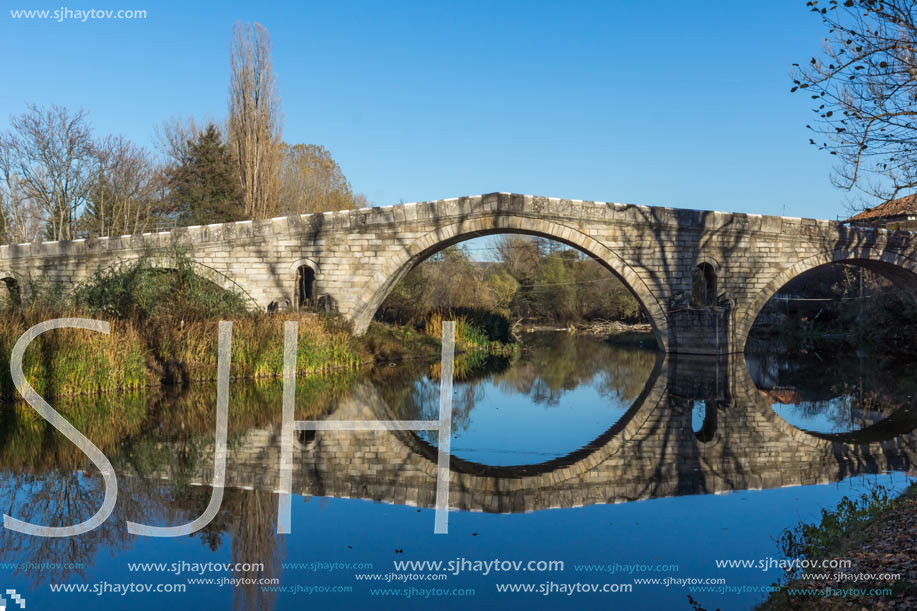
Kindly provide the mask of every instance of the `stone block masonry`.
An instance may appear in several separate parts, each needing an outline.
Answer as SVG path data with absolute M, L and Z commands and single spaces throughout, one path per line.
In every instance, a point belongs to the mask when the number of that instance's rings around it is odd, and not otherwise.
M 168 268 L 176 245 L 189 254 L 197 272 L 221 286 L 242 291 L 261 309 L 273 303 L 296 303 L 298 270 L 307 268 L 314 297 L 335 308 L 352 321 L 355 332 L 362 333 L 393 286 L 415 265 L 447 246 L 479 236 L 506 233 L 530 234 L 557 240 L 587 253 L 624 281 L 646 311 L 661 349 L 671 353 L 714 354 L 741 352 L 757 313 L 779 288 L 803 272 L 835 261 L 858 265 L 886 275 L 906 291 L 917 296 L 917 240 L 911 233 L 853 228 L 834 221 L 729 213 L 552 198 L 506 193 L 490 194 L 433 201 L 241 222 L 177 228 L 166 232 L 58 242 L 44 242 L 0 247 L 0 278 L 26 287 L 29 277 L 58 285 L 65 291 L 88 278 L 95 271 L 148 255 L 158 267 Z M 696 267 L 706 263 L 714 273 L 715 301 L 705 306 L 692 306 L 692 278 Z

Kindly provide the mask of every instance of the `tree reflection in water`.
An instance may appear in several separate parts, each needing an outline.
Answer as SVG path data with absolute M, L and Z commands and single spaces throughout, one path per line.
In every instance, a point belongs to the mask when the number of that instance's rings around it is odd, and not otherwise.
M 586 385 L 594 385 L 601 396 L 618 403 L 631 404 L 643 390 L 656 362 L 656 351 L 634 346 L 620 345 L 595 337 L 562 333 L 535 333 L 526 335 L 520 355 L 513 359 L 491 356 L 483 358 L 479 353 L 458 356 L 456 370 L 452 425 L 455 432 L 465 431 L 470 424 L 474 407 L 483 399 L 485 384 L 492 384 L 507 393 L 525 396 L 535 404 L 547 407 L 556 406 L 564 394 Z M 438 365 L 432 365 L 425 371 L 407 370 L 401 378 L 387 377 L 381 385 L 383 396 L 399 418 L 433 420 L 438 418 L 439 404 L 439 388 Z M 474 359 L 473 367 L 461 362 Z
M 213 433 L 216 399 L 215 387 L 205 387 L 170 395 L 146 395 L 53 400 L 61 413 L 81 424 L 83 432 L 109 457 L 118 475 L 118 501 L 110 517 L 97 528 L 80 536 L 51 538 L 27 536 L 0 528 L 0 562 L 45 564 L 46 570 L 15 570 L 15 575 L 29 580 L 34 588 L 46 583 L 65 583 L 75 577 L 85 579 L 86 570 L 66 566 L 92 567 L 97 554 L 104 550 L 114 555 L 131 548 L 137 537 L 127 532 L 127 521 L 155 525 L 187 524 L 202 514 L 211 497 L 210 487 L 189 485 L 190 475 L 213 461 Z M 104 481 L 87 457 L 23 403 L 0 406 L 0 496 L 6 514 L 31 523 L 64 527 L 87 519 L 95 513 L 105 497 Z M 263 563 L 265 570 L 233 574 L 234 578 L 256 579 L 277 577 L 283 552 L 282 540 L 276 535 L 276 497 L 270 491 L 226 489 L 219 514 L 205 528 L 193 534 L 212 552 L 221 548 L 229 538 L 231 563 Z M 279 416 L 282 388 L 279 383 L 255 384 L 234 384 L 228 450 L 239 444 L 239 433 L 256 426 L 270 426 Z M 348 390 L 352 377 L 307 380 L 297 388 L 297 419 L 315 418 L 333 408 L 335 400 Z M 234 588 L 234 608 L 273 608 L 274 593 L 262 592 L 259 585 L 247 584 Z M 132 426 L 105 426 L 119 420 Z M 131 414 L 131 419 L 116 415 L 119 410 Z
M 139 539 L 126 531 L 127 520 L 152 525 L 182 524 L 197 518 L 208 504 L 211 488 L 190 483 L 211 469 L 216 397 L 214 387 L 200 387 L 168 395 L 139 395 L 55 403 L 109 456 L 119 476 L 119 498 L 113 514 L 98 529 L 74 538 L 38 538 L 0 529 L 0 562 L 94 565 L 99 553 L 121 554 Z M 637 401 L 658 360 L 655 351 L 610 343 L 597 338 L 555 333 L 526 335 L 523 349 L 513 359 L 476 353 L 459 356 L 453 414 L 455 431 L 466 430 L 490 387 L 553 410 L 569 392 L 588 385 L 608 401 L 627 406 Z M 30 522 L 58 526 L 78 523 L 95 513 L 105 495 L 102 479 L 83 454 L 23 405 L 0 407 L 0 495 L 5 513 Z M 616 476 L 615 485 L 635 497 L 663 495 L 692 494 L 715 488 L 743 489 L 751 480 L 728 481 L 731 473 L 747 476 L 746 437 L 715 437 L 716 419 L 704 418 L 712 434 L 690 428 L 691 412 L 700 395 L 680 391 L 672 380 L 662 381 L 667 393 L 656 398 L 663 411 L 640 431 L 652 443 L 641 456 L 658 460 L 653 477 L 641 477 L 637 471 L 629 485 Z M 231 563 L 264 563 L 264 570 L 232 577 L 254 579 L 280 577 L 285 540 L 276 535 L 277 497 L 269 490 L 226 489 L 220 511 L 211 523 L 193 535 L 207 551 L 228 550 Z M 802 366 L 785 367 L 794 376 L 779 378 L 761 393 L 782 392 L 790 379 L 796 391 L 807 398 L 860 397 L 864 408 L 889 417 L 873 426 L 880 441 L 891 435 L 877 428 L 886 424 L 901 432 L 912 429 L 917 418 L 900 416 L 912 412 L 913 375 L 883 371 L 857 379 L 849 372 L 830 370 L 823 363 L 820 376 L 814 377 Z M 438 418 L 439 384 L 437 368 L 429 363 L 372 372 L 376 395 L 397 418 L 430 420 Z M 231 390 L 229 452 L 241 449 L 248 430 L 276 430 L 280 420 L 281 384 L 233 383 Z M 297 420 L 318 419 L 337 410 L 340 397 L 351 397 L 355 377 L 300 380 L 297 386 Z M 274 595 L 251 583 L 234 589 L 234 607 L 271 609 Z M 18 573 L 35 586 L 86 577 L 87 570 L 61 568 Z M 720 417 L 720 429 L 729 424 L 736 406 L 717 396 L 704 403 L 705 414 Z M 743 383 L 755 405 L 739 405 L 750 415 L 769 408 L 750 381 Z M 714 457 L 719 480 L 707 483 Z M 630 450 L 637 456 L 642 437 L 636 437 Z M 758 370 L 772 371 L 767 363 Z M 870 441 L 861 436 L 852 442 Z

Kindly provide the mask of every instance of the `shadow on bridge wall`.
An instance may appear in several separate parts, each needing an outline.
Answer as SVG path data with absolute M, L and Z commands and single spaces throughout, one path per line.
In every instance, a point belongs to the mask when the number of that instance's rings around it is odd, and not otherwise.
M 662 350 L 669 353 L 721 354 L 742 352 L 751 326 L 765 302 L 796 275 L 836 261 L 862 266 L 887 276 L 911 293 L 917 294 L 917 241 L 911 233 L 848 227 L 837 222 L 540 197 L 505 192 L 437 201 L 175 229 L 168 232 L 99 239 L 0 246 L 0 279 L 11 279 L 22 285 L 31 277 L 66 289 L 86 279 L 96 269 L 145 255 L 156 257 L 178 247 L 186 250 L 202 271 L 223 285 L 241 287 L 261 308 L 287 302 L 295 306 L 297 269 L 304 265 L 313 270 L 315 297 L 337 305 L 358 333 L 363 332 L 392 286 L 419 262 L 447 246 L 475 237 L 500 233 L 524 233 L 554 239 L 583 251 L 620 278 L 644 307 Z
M 425 232 L 409 239 L 395 234 L 399 249 L 381 263 L 349 312 L 358 333 L 363 331 L 392 287 L 414 266 L 444 248 L 475 237 L 504 233 L 520 233 L 550 238 L 574 247 L 593 258 L 623 281 L 648 315 L 661 350 L 673 353 L 718 355 L 744 351 L 747 336 L 761 308 L 782 286 L 804 272 L 826 264 L 843 262 L 877 271 L 917 297 L 917 266 L 912 235 L 852 228 L 825 221 L 557 199 L 502 193 L 495 193 L 473 198 L 460 198 L 416 206 Z M 708 283 L 699 285 L 713 293 L 699 299 L 697 275 L 702 269 Z
M 505 194 L 483 195 L 479 206 L 468 198 L 460 198 L 454 201 L 454 209 L 446 208 L 441 216 L 434 212 L 428 220 L 432 228 L 417 239 L 399 241 L 401 248 L 397 254 L 382 264 L 381 271 L 376 274 L 363 292 L 363 297 L 352 310 L 355 331 L 363 332 L 380 306 L 396 284 L 414 267 L 443 249 L 467 240 L 490 235 L 505 234 L 522 234 L 546 238 L 571 246 L 594 260 L 622 281 L 644 310 L 651 325 L 659 347 L 665 349 L 668 344 L 668 332 L 664 307 L 635 270 L 625 259 L 586 232 L 557 220 L 558 214 L 545 215 L 548 199 Z M 566 200 L 561 200 L 557 205 L 576 205 Z

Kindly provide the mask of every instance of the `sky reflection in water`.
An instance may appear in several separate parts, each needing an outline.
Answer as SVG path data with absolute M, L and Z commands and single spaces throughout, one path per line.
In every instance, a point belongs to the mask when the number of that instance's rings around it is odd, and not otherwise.
M 579 608 L 609 604 L 636 609 L 687 608 L 687 588 L 635 586 L 632 593 L 611 595 L 499 595 L 496 583 L 630 583 L 633 577 L 725 577 L 730 585 L 765 586 L 779 577 L 772 571 L 715 569 L 714 559 L 779 557 L 775 536 L 800 520 L 810 520 L 845 495 L 858 495 L 877 483 L 901 491 L 909 480 L 902 474 L 873 474 L 848 467 L 839 483 L 804 482 L 805 473 L 741 455 L 756 442 L 735 443 L 736 417 L 762 419 L 749 433 L 764 440 L 786 439 L 796 427 L 826 433 L 850 432 L 850 426 L 837 427 L 839 406 L 867 395 L 904 430 L 912 420 L 899 415 L 910 402 L 906 382 L 889 389 L 875 381 L 899 378 L 876 371 L 857 387 L 838 385 L 855 377 L 826 368 L 823 377 L 808 376 L 805 364 L 764 362 L 753 357 L 710 391 L 705 363 L 697 371 L 661 364 L 655 353 L 632 346 L 615 346 L 590 337 L 555 334 L 526 337 L 526 349 L 516 361 L 480 363 L 456 383 L 453 445 L 456 469 L 470 477 L 540 476 L 533 464 L 554 460 L 579 474 L 539 495 L 538 490 L 510 492 L 493 500 L 452 487 L 452 501 L 464 510 L 450 512 L 450 534 L 432 535 L 433 512 L 423 500 L 433 490 L 406 467 L 405 482 L 414 482 L 420 509 L 398 501 L 398 490 L 384 481 L 389 465 L 352 476 L 322 472 L 319 458 L 303 459 L 294 480 L 293 534 L 276 536 L 277 498 L 269 486 L 237 487 L 272 475 L 277 467 L 257 459 L 272 450 L 269 432 L 279 424 L 280 386 L 234 383 L 231 393 L 229 481 L 221 511 L 210 526 L 188 538 L 150 539 L 126 534 L 125 520 L 164 525 L 192 521 L 207 504 L 211 488 L 197 485 L 212 467 L 213 390 L 205 387 L 179 396 L 104 399 L 78 419 L 80 428 L 110 456 L 119 474 L 119 502 L 114 513 L 100 529 L 73 539 L 38 539 L 0 530 L 0 562 L 81 563 L 84 569 L 1 570 L 0 586 L 24 593 L 30 608 L 205 608 L 431 608 L 430 599 L 378 597 L 350 570 L 324 571 L 284 568 L 283 563 L 372 562 L 372 573 L 391 573 L 393 560 L 564 560 L 563 574 L 461 574 L 443 582 L 377 583 L 371 587 L 474 587 L 474 598 L 436 597 L 435 606 L 448 609 L 521 605 L 537 609 Z M 101 481 L 78 453 L 20 406 L 2 411 L 0 434 L 0 496 L 9 515 L 49 524 L 72 524 L 94 513 L 104 492 Z M 436 417 L 438 380 L 426 365 L 367 381 L 364 375 L 299 384 L 297 418 L 332 418 L 372 395 L 386 414 L 408 419 Z M 350 586 L 352 593 L 305 594 L 267 593 L 256 586 L 191 586 L 182 594 L 51 594 L 50 583 L 187 583 L 188 573 L 130 572 L 127 562 L 265 562 L 265 573 L 248 577 L 279 577 L 284 585 Z M 354 470 L 385 463 L 385 456 L 365 457 L 367 447 L 347 449 L 331 436 L 307 441 L 301 456 L 352 452 Z M 576 572 L 575 564 L 678 564 L 678 573 L 617 575 Z M 694 595 L 707 607 L 745 608 L 762 598 L 761 594 Z M 429 445 L 416 438 L 398 438 L 391 448 L 410 448 L 394 466 L 403 468 Z M 734 462 L 751 461 L 761 472 L 728 477 L 730 465 L 713 459 L 725 457 Z M 620 446 L 621 431 L 649 431 Z M 806 408 L 805 418 L 782 406 L 781 399 Z M 605 461 L 594 468 L 581 465 L 602 451 Z M 712 426 L 709 441 L 697 437 L 706 420 Z M 118 408 L 123 415 L 115 423 L 106 415 Z M 494 501 L 511 513 L 490 513 Z M 911 444 L 883 434 L 886 443 Z M 834 480 L 841 470 L 822 474 Z

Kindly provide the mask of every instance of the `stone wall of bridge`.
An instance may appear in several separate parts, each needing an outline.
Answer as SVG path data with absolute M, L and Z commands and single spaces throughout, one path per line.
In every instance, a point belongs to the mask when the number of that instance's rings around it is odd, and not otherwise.
M 851 228 L 833 221 L 702 211 L 496 193 L 431 202 L 183 228 L 160 233 L 0 247 L 0 279 L 10 278 L 26 288 L 36 281 L 67 289 L 87 279 L 95 270 L 146 256 L 158 267 L 168 268 L 176 248 L 189 254 L 198 272 L 221 286 L 242 291 L 260 308 L 273 303 L 295 303 L 297 269 L 304 265 L 314 271 L 314 292 L 353 321 L 356 332 L 362 332 L 393 285 L 416 264 L 447 246 L 473 237 L 501 233 L 523 233 L 556 239 L 589 254 L 622 279 L 644 306 L 661 348 L 670 352 L 712 354 L 742 351 L 748 331 L 764 303 L 785 283 L 809 269 L 832 262 L 848 262 L 878 271 L 897 281 L 903 289 L 917 294 L 915 240 L 910 233 Z M 700 309 L 691 305 L 692 276 L 697 265 L 708 264 L 716 276 L 716 300 Z

